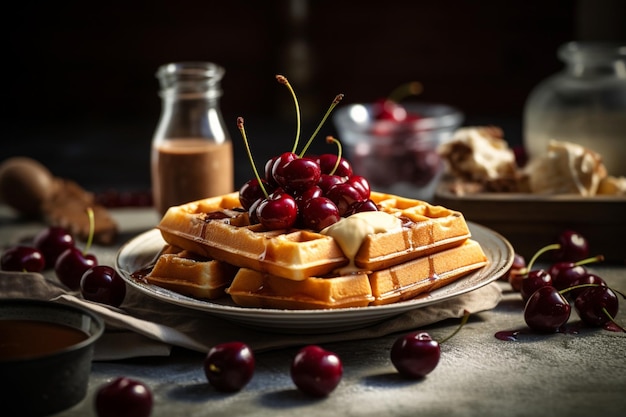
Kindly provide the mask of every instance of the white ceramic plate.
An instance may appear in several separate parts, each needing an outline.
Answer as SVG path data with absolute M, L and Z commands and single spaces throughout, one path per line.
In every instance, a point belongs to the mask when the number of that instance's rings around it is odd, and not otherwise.
M 484 286 L 496 280 L 504 274 L 512 264 L 514 252 L 512 246 L 504 237 L 485 227 L 468 222 L 474 240 L 480 243 L 489 261 L 488 265 L 446 286 L 412 300 L 387 305 L 323 310 L 292 310 L 249 308 L 236 306 L 227 296 L 221 299 L 209 301 L 194 299 L 169 290 L 133 279 L 131 274 L 153 263 L 165 244 L 158 229 L 154 229 L 139 235 L 129 241 L 120 248 L 116 260 L 116 268 L 128 284 L 145 294 L 168 303 L 207 312 L 228 320 L 259 329 L 292 333 L 310 333 L 335 332 L 367 326 L 413 309 L 419 308 L 453 298 Z

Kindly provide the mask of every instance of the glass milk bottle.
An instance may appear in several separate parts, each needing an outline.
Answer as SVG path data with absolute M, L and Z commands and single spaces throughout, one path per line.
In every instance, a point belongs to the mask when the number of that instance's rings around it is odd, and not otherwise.
M 222 94 L 220 83 L 225 70 L 216 64 L 204 62 L 180 62 L 161 66 L 156 74 L 160 84 L 160 94 L 162 101 L 162 113 L 152 143 L 151 163 L 153 196 L 155 207 L 160 214 L 164 214 L 170 206 L 178 205 L 204 198 L 232 192 L 234 187 L 234 175 L 232 142 L 223 121 L 219 105 L 219 100 Z
M 626 84 L 626 44 L 616 44 L 601 42 L 571 42 L 561 46 L 558 51 L 558 56 L 565 64 L 563 71 L 552 76 L 542 82 L 533 89 L 526 103 L 524 119 L 524 143 L 530 157 L 545 154 L 549 140 L 570 141 L 592 149 L 601 155 L 609 173 L 616 176 L 626 175 Z

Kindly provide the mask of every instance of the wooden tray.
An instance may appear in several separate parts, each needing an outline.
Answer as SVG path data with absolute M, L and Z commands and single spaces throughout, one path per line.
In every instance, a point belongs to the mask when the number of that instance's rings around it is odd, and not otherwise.
M 480 193 L 458 196 L 450 192 L 447 184 L 443 183 L 437 189 L 433 203 L 463 212 L 466 219 L 488 227 L 504 236 L 513 246 L 516 252 L 526 257 L 527 262 L 537 250 L 546 245 L 556 242 L 556 236 L 566 229 L 572 229 L 582 234 L 588 239 L 590 246 L 590 255 L 603 254 L 608 262 L 626 263 L 626 197 L 611 197 L 545 196 L 517 193 Z M 550 259 L 547 253 L 546 259 Z

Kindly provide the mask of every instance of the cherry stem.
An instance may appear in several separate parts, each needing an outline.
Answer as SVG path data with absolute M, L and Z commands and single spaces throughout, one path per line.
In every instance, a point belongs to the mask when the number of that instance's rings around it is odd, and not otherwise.
M 593 257 L 592 257 L 581 260 L 575 263 L 576 266 L 580 266 L 596 262 L 600 262 L 604 261 L 604 256 L 602 255 L 598 255 Z
M 291 85 L 285 76 L 281 75 L 275 75 L 278 82 L 286 86 L 289 90 L 293 98 L 295 106 L 296 111 L 297 125 L 296 135 L 293 148 L 292 153 L 296 152 L 298 146 L 301 128 L 301 118 L 300 109 L 296 94 Z
M 570 290 L 582 288 L 587 287 L 593 287 L 604 286 L 600 284 L 587 283 L 589 284 L 581 284 L 565 288 L 565 289 L 559 291 L 560 294 L 563 294 L 570 291 Z M 626 299 L 626 294 L 623 293 L 618 290 L 615 289 L 610 287 L 606 287 L 609 289 L 614 292 L 618 294 L 623 298 Z
M 305 146 L 299 156 L 301 157 L 305 154 L 312 142 L 315 137 L 323 125 L 330 114 L 333 110 L 343 98 L 345 96 L 342 94 L 338 94 L 334 99 L 330 106 L 326 112 L 323 118 L 307 142 Z
M 395 102 L 398 102 L 408 96 L 417 96 L 423 92 L 423 86 L 419 81 L 414 81 L 399 86 L 394 89 L 389 95 L 389 99 Z
M 338 156 L 333 168 L 329 174 L 330 175 L 334 175 L 341 161 L 342 153 L 342 146 L 339 140 L 331 136 L 327 136 L 326 138 L 326 142 L 330 144 L 330 143 L 334 143 L 337 145 L 338 149 Z
M 621 331 L 626 333 L 626 329 L 616 322 L 613 316 L 609 313 L 605 307 L 603 307 L 602 310 L 603 313 L 608 317 L 610 321 L 618 327 Z
M 245 130 L 243 117 L 237 117 L 237 126 L 243 138 L 247 154 L 251 164 L 254 174 L 263 193 L 266 199 L 268 198 L 268 194 L 264 186 L 254 162 Z
M 552 244 L 544 247 L 537 251 L 531 259 L 526 268 L 525 274 L 532 269 L 532 267 L 536 260 L 544 253 L 552 250 L 556 250 L 561 248 L 561 244 Z
M 455 331 L 438 343 L 442 344 L 450 339 L 456 335 L 467 322 L 471 313 L 466 310 L 465 311 L 461 321 L 459 325 Z
M 93 208 L 89 207 L 87 209 L 87 213 L 89 221 L 89 233 L 85 248 L 83 252 L 83 254 L 84 254 L 88 253 L 93 241 L 93 237 L 95 233 L 95 220 Z

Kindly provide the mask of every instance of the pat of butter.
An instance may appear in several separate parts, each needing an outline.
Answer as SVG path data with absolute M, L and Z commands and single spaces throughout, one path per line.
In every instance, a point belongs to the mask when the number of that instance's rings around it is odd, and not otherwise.
M 339 271 L 343 273 L 352 272 L 358 270 L 354 263 L 354 259 L 366 237 L 370 234 L 401 230 L 402 224 L 400 219 L 388 213 L 379 211 L 364 212 L 356 213 L 346 218 L 341 219 L 332 225 L 325 228 L 320 233 L 333 237 L 351 263 Z

